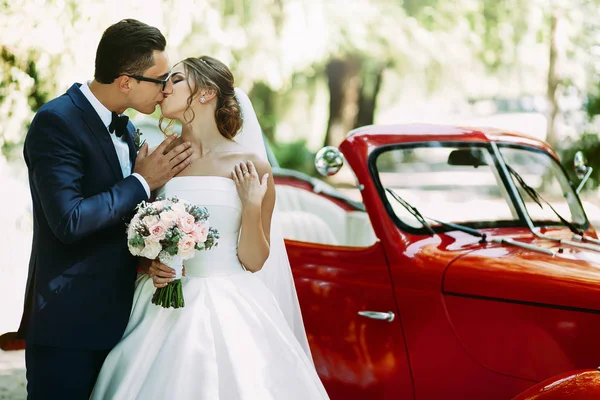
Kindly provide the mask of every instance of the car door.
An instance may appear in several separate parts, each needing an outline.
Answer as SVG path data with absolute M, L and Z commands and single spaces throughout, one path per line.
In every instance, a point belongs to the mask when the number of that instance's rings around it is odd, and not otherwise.
M 413 399 L 413 390 L 401 324 L 398 315 L 387 263 L 380 242 L 365 248 L 325 245 L 289 240 L 285 240 L 291 263 L 304 321 L 315 365 L 331 399 Z

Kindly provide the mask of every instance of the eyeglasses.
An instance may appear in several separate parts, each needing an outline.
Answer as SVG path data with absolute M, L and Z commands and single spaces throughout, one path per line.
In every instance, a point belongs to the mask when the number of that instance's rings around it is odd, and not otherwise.
M 152 78 L 142 76 L 138 75 L 134 75 L 122 74 L 125 76 L 141 81 L 149 82 L 159 84 L 161 85 L 161 91 L 163 91 L 164 92 L 169 81 L 171 76 L 171 73 L 169 72 L 168 76 L 163 80 Z

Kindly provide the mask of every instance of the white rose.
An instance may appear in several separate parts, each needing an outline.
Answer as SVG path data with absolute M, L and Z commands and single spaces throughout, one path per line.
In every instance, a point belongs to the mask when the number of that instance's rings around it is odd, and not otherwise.
M 138 224 L 139 224 L 140 220 L 138 215 L 135 215 L 130 222 L 127 229 L 128 238 L 132 238 L 134 237 L 136 233 L 135 229 Z
M 141 254 L 141 250 L 140 247 L 128 245 L 129 250 L 131 254 L 135 256 L 139 256 Z
M 179 215 L 181 215 L 187 212 L 183 203 L 181 201 L 177 203 L 176 203 L 171 206 L 172 210 Z
M 145 246 L 143 250 L 141 251 L 140 255 L 143 257 L 150 259 L 156 259 L 158 255 L 162 249 L 162 245 L 159 242 L 151 240 L 146 239 L 145 242 Z
M 147 228 L 151 227 L 155 225 L 159 222 L 159 220 L 158 216 L 154 215 L 150 215 L 143 218 L 142 221 Z
M 177 219 L 177 214 L 172 210 L 168 210 L 163 212 L 160 214 L 160 220 L 168 227 L 172 226 L 176 221 Z

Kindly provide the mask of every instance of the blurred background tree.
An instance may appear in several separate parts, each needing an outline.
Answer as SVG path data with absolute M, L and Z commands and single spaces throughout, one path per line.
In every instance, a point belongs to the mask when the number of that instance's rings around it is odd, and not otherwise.
M 585 115 L 584 105 L 599 107 L 593 83 L 597 80 L 599 31 L 598 11 L 600 0 L 480 0 L 188 0 L 106 1 L 103 5 L 91 0 L 14 0 L 0 3 L 0 108 L 3 122 L 0 126 L 0 143 L 4 157 L 19 158 L 20 147 L 29 122 L 42 103 L 66 90 L 72 82 L 92 78 L 96 44 L 107 25 L 124 17 L 134 17 L 159 27 L 168 39 L 172 63 L 187 56 L 212 55 L 229 64 L 236 77 L 236 83 L 250 94 L 265 133 L 283 166 L 314 173 L 309 159 L 323 145 L 338 145 L 351 129 L 369 124 L 414 121 L 445 122 L 509 111 L 533 111 L 546 117 L 545 138 L 566 156 L 565 146 L 583 146 L 583 132 L 593 136 L 598 130 Z M 522 126 L 526 134 L 532 127 Z

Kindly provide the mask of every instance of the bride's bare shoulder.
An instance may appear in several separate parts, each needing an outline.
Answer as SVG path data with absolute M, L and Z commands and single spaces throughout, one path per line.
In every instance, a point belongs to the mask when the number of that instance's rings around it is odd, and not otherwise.
M 229 157 L 231 163 L 237 164 L 250 161 L 252 162 L 259 173 L 262 174 L 267 173 L 271 171 L 271 167 L 267 160 L 264 159 L 256 153 L 250 152 L 246 149 L 240 146 L 240 151 L 234 153 L 230 153 Z

